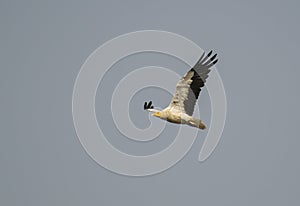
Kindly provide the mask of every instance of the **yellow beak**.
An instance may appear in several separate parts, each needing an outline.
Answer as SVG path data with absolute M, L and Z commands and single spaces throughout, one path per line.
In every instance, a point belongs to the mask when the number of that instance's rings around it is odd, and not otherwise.
M 160 115 L 161 117 L 160 112 L 156 112 L 151 115 L 153 116 L 160 117 Z

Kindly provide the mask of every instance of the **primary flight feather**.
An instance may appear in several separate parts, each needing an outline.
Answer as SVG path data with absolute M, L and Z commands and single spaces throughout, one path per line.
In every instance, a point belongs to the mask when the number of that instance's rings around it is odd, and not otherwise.
M 192 116 L 194 109 L 195 104 L 199 96 L 202 87 L 204 87 L 207 78 L 211 67 L 217 63 L 218 59 L 216 59 L 217 54 L 212 55 L 212 50 L 206 56 L 204 51 L 203 53 L 197 62 L 178 82 L 176 86 L 176 90 L 170 103 L 168 107 L 160 111 L 154 108 L 151 100 L 149 103 L 145 102 L 144 105 L 144 110 L 154 113 L 152 115 L 159 118 L 166 120 L 173 123 L 181 124 L 185 124 L 202 129 L 205 129 L 206 127 L 201 120 L 193 117 Z

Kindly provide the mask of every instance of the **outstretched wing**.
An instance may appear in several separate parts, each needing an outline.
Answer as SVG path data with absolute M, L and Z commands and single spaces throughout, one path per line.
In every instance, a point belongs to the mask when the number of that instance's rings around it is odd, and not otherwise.
M 193 113 L 195 104 L 197 100 L 200 93 L 202 87 L 204 87 L 207 78 L 209 73 L 212 66 L 217 63 L 218 59 L 216 59 L 217 54 L 214 54 L 211 58 L 212 52 L 211 50 L 205 57 L 205 51 L 203 53 L 198 61 L 193 68 L 188 71 L 183 78 L 179 80 L 176 86 L 176 90 L 174 94 L 171 102 L 169 108 L 183 112 L 191 116 Z

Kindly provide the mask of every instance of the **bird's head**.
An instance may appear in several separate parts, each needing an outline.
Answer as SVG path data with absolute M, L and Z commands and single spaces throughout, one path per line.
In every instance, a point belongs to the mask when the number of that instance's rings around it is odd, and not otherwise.
M 161 116 L 161 112 L 159 111 L 155 112 L 151 115 L 153 116 L 158 117 L 160 118 Z

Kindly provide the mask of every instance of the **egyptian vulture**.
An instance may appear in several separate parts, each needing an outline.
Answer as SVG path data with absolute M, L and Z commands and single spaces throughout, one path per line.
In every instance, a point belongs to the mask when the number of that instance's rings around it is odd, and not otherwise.
M 194 109 L 194 107 L 200 93 L 202 87 L 204 87 L 207 78 L 211 67 L 217 63 L 218 59 L 216 59 L 217 53 L 212 56 L 212 50 L 206 56 L 204 51 L 200 58 L 197 62 L 178 82 L 176 86 L 176 90 L 170 103 L 168 107 L 160 111 L 154 108 L 151 100 L 149 103 L 145 102 L 144 105 L 144 109 L 152 113 L 152 116 L 154 116 L 172 123 L 181 124 L 186 124 L 190 126 L 202 129 L 205 129 L 206 127 L 201 120 L 193 117 L 192 116 Z

